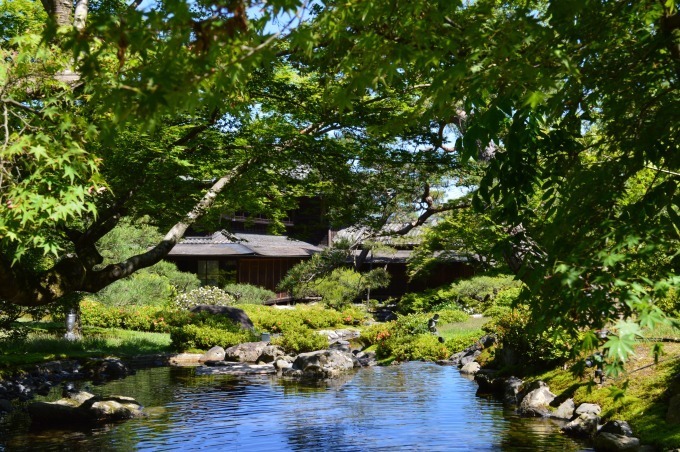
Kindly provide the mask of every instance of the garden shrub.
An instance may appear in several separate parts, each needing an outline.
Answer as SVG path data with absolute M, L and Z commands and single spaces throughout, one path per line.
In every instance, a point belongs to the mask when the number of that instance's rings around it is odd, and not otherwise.
M 255 326 L 256 330 L 274 333 L 279 333 L 298 328 L 304 327 L 312 329 L 321 329 L 354 325 L 361 322 L 365 315 L 359 308 L 349 307 L 341 311 L 326 309 L 320 306 L 298 306 L 294 309 L 278 309 L 267 306 L 247 305 L 241 306 L 248 315 Z
M 174 263 L 161 261 L 154 265 L 138 271 L 129 277 L 113 283 L 103 289 L 95 295 L 96 299 L 104 304 L 114 306 L 167 305 L 172 302 L 176 294 L 192 290 L 200 286 L 200 281 L 195 274 L 179 271 Z M 98 242 L 98 247 L 104 259 L 103 266 L 125 260 L 130 256 L 142 253 L 162 239 L 163 235 L 154 227 L 148 224 L 148 218 L 142 218 L 133 223 L 126 219 L 121 222 Z
M 496 317 L 484 326 L 482 330 L 496 335 L 502 348 L 507 348 L 513 351 L 516 355 L 521 357 L 522 362 L 543 365 L 551 365 L 563 362 L 569 358 L 570 352 L 569 342 L 563 332 L 552 329 L 538 332 L 531 328 L 530 319 L 530 312 L 526 306 L 520 306 Z
M 439 315 L 439 324 L 441 325 L 451 323 L 458 323 L 467 321 L 470 317 L 470 315 L 459 309 L 455 308 L 445 308 L 435 312 Z
M 0 342 L 9 342 L 24 339 L 27 334 L 26 330 L 15 322 L 25 314 L 25 310 L 23 307 L 1 300 L 0 301 Z
M 240 329 L 235 325 L 231 328 L 209 326 L 205 325 L 188 324 L 182 326 L 170 328 L 170 333 L 173 348 L 177 350 L 200 349 L 205 350 L 215 346 L 219 346 L 226 348 L 245 342 L 252 342 L 258 340 L 254 333 L 248 330 Z
M 349 305 L 355 300 L 359 298 L 367 289 L 375 289 L 385 287 L 389 284 L 389 274 L 382 268 L 375 269 L 365 273 L 361 273 L 349 268 L 336 268 L 328 275 L 314 281 L 311 286 L 311 291 L 321 297 L 326 306 L 335 309 L 341 309 Z
M 436 336 L 428 333 L 424 334 L 411 335 L 393 330 L 388 330 L 387 334 L 377 335 L 382 338 L 377 341 L 376 357 L 382 358 L 393 357 L 400 361 L 422 360 L 435 361 L 448 358 L 451 354 L 445 344 L 440 343 Z
M 198 305 L 232 306 L 235 304 L 236 300 L 234 296 L 217 287 L 211 286 L 205 286 L 180 294 L 174 298 L 173 307 L 182 310 L 188 310 Z
M 124 279 L 115 282 L 101 290 L 95 297 L 106 305 L 115 306 L 129 306 L 152 305 L 159 306 L 166 305 L 173 299 L 176 294 L 175 288 L 171 285 L 167 279 L 157 274 L 148 272 L 138 272 Z
M 287 353 L 296 354 L 324 349 L 328 348 L 329 343 L 326 336 L 316 333 L 309 329 L 297 327 L 299 328 L 291 328 L 286 331 L 280 336 L 272 339 L 272 344 L 282 346 Z
M 119 328 L 149 332 L 169 332 L 172 325 L 185 322 L 188 316 L 155 306 L 120 307 L 103 305 L 103 303 L 90 299 L 85 299 L 80 304 L 80 318 L 83 325 L 105 328 Z
M 511 303 L 520 292 L 512 292 L 502 295 L 511 289 L 518 289 L 521 283 L 514 280 L 514 276 L 504 275 L 498 276 L 477 276 L 472 278 L 457 281 L 449 285 L 427 290 L 423 292 L 405 294 L 397 304 L 398 311 L 403 314 L 425 312 L 431 312 L 446 306 L 457 306 L 471 313 L 482 311 L 484 307 L 496 302 L 496 297 L 502 294 L 501 303 Z
M 223 286 L 223 290 L 234 298 L 237 304 L 261 304 L 271 299 L 276 298 L 276 293 L 258 286 L 247 284 L 227 284 Z
M 476 343 L 480 338 L 480 332 L 470 332 L 470 333 L 458 335 L 452 338 L 446 340 L 445 344 L 447 349 L 449 350 L 451 354 L 457 353 L 463 350 Z

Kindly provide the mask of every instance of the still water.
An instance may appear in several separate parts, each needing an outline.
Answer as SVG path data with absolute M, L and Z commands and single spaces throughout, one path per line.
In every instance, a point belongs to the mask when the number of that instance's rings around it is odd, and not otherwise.
M 409 363 L 398 366 L 367 368 L 335 382 L 317 385 L 297 383 L 266 377 L 195 376 L 192 368 L 160 368 L 141 370 L 127 379 L 84 388 L 96 394 L 132 396 L 145 406 L 149 417 L 83 431 L 43 430 L 31 428 L 25 414 L 18 412 L 0 419 L 0 450 L 67 450 L 71 451 L 122 450 L 215 450 L 248 451 L 287 450 L 332 451 L 420 450 L 424 451 L 481 450 L 578 451 L 588 447 L 559 434 L 559 424 L 548 420 L 520 419 L 495 400 L 475 396 L 477 385 L 461 376 L 455 368 L 423 363 Z M 57 399 L 58 390 L 48 398 Z

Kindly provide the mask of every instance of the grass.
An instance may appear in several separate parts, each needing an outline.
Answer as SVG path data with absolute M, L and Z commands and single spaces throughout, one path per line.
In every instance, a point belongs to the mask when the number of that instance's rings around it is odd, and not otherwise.
M 109 329 L 85 327 L 83 333 L 83 339 L 76 341 L 69 341 L 62 338 L 63 331 L 55 334 L 52 330 L 51 325 L 34 325 L 27 339 L 5 343 L 0 351 L 0 367 L 10 367 L 38 363 L 51 360 L 107 356 L 112 355 L 120 357 L 170 352 L 170 334 L 141 332 L 118 329 Z
M 472 334 L 479 334 L 479 338 L 483 335 L 482 326 L 489 321 L 489 318 L 477 318 L 471 317 L 466 321 L 446 324 L 438 326 L 437 330 L 440 336 L 444 337 L 446 340 L 454 338 L 458 336 L 468 336 Z

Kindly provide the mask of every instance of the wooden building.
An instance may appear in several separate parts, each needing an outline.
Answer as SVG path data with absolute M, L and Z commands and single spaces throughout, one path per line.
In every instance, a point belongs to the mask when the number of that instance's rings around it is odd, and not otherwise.
M 186 237 L 171 250 L 166 259 L 175 263 L 180 270 L 197 274 L 204 285 L 222 285 L 226 283 L 244 283 L 259 286 L 276 292 L 276 286 L 293 266 L 321 250 L 321 248 L 311 244 L 286 237 L 262 234 L 226 233 L 221 231 L 205 237 Z M 285 297 L 286 293 L 279 293 L 278 297 Z

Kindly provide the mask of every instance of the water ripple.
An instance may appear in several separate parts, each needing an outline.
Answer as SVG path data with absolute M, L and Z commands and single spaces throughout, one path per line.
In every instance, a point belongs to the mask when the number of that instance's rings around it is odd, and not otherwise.
M 284 450 L 345 451 L 376 451 L 411 450 L 415 451 L 488 450 L 582 450 L 584 446 L 560 435 L 557 424 L 548 420 L 521 419 L 509 412 L 497 401 L 475 396 L 476 384 L 465 379 L 453 368 L 421 363 L 411 363 L 399 366 L 381 367 L 360 370 L 345 383 L 313 384 L 298 383 L 265 377 L 242 379 L 226 376 L 196 377 L 190 369 L 163 368 L 140 371 L 137 375 L 92 389 L 99 394 L 129 394 L 144 404 L 150 414 L 147 418 L 80 432 L 66 431 L 30 431 L 26 424 L 26 419 L 17 414 L 0 420 L 0 450 L 135 450 L 182 451 L 195 450 L 274 451 Z

